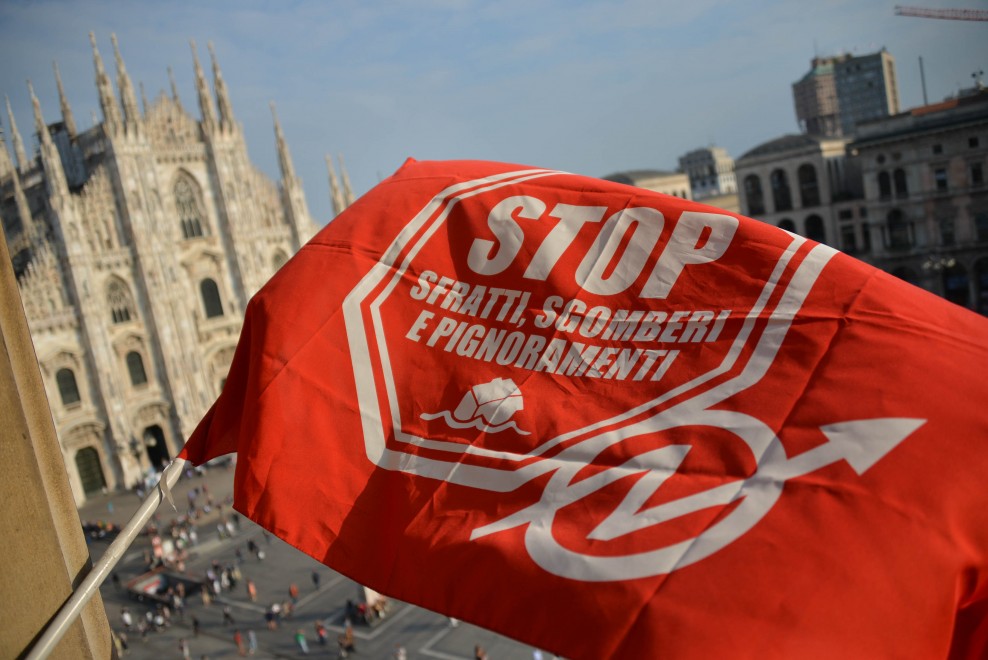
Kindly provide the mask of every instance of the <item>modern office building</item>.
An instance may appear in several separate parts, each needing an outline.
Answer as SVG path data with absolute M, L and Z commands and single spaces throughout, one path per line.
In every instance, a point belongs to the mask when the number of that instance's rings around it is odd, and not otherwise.
M 828 57 L 815 57 L 811 62 L 811 70 L 792 86 L 794 103 L 798 122 L 802 131 L 814 135 L 829 137 L 853 136 L 858 124 L 899 113 L 899 96 L 894 57 L 884 49 L 877 52 L 860 56 L 845 54 Z
M 7 139 L 0 141 L 0 215 L 76 502 L 93 492 L 136 484 L 150 469 L 159 468 L 174 457 L 222 387 L 236 345 L 248 299 L 316 230 L 276 116 L 274 125 L 281 175 L 280 186 L 253 165 L 215 55 L 211 49 L 213 84 L 211 90 L 192 44 L 199 119 L 189 115 L 172 81 L 171 92 L 140 106 L 115 38 L 116 90 L 91 34 L 92 49 L 102 120 L 87 130 L 78 129 L 56 69 L 62 119 L 49 124 L 31 88 L 38 149 L 29 155 L 8 102 Z M 338 208 L 353 198 L 347 186 L 333 201 Z

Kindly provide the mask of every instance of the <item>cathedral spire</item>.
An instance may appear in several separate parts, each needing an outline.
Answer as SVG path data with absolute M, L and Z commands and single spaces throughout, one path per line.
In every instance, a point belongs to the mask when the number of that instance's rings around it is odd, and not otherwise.
M 290 184 L 295 184 L 295 176 L 293 164 L 288 149 L 276 111 L 274 102 L 270 102 L 270 106 L 274 122 L 277 150 L 278 151 L 279 163 L 283 181 L 286 187 Z
M 334 169 L 331 156 L 327 153 L 325 158 L 328 171 L 331 196 L 331 200 L 334 212 L 334 217 L 342 212 L 346 207 L 341 191 L 339 183 Z
M 196 45 L 194 40 L 190 40 L 193 57 L 197 92 L 203 126 L 206 131 L 211 131 L 215 125 L 215 117 L 213 107 L 213 103 L 205 77 L 197 55 Z
M 5 97 L 10 127 L 12 145 L 17 163 L 17 167 L 19 171 L 26 171 L 28 163 L 22 139 L 19 132 L 9 99 L 9 97 Z
M 63 169 L 61 159 L 52 139 L 42 113 L 41 107 L 30 80 L 27 83 L 34 113 L 35 126 L 39 137 L 41 160 L 53 197 L 68 198 L 68 188 Z
M 177 86 L 172 68 L 169 66 L 167 69 L 170 85 L 171 89 L 172 99 L 176 105 L 180 108 L 182 107 L 179 95 Z
M 212 42 L 208 42 L 207 44 L 211 59 L 214 81 L 214 86 L 219 113 L 219 118 L 221 126 L 232 131 L 236 124 L 233 114 L 232 105 L 230 101 L 228 91 L 225 85 Z
M 354 203 L 355 199 L 355 196 L 351 186 L 348 174 L 344 164 L 343 155 L 339 154 L 338 158 L 339 160 L 343 186 L 343 193 L 344 201 L 347 207 Z
M 15 172 L 6 144 L 2 127 L 2 122 L 0 122 L 0 181 L 8 175 Z
M 138 108 L 135 92 L 120 52 L 116 35 L 111 33 L 111 39 L 113 46 L 117 71 L 117 83 L 121 98 L 125 122 L 129 124 L 137 124 L 141 118 Z
M 306 243 L 315 231 L 315 226 L 308 212 L 301 181 L 295 174 L 294 168 L 275 108 L 275 104 L 272 101 L 270 105 L 273 118 L 282 180 L 281 184 L 286 216 L 294 232 L 298 247 Z
M 145 88 L 143 82 L 139 82 L 139 91 L 141 99 L 143 115 L 147 116 L 149 108 L 148 100 L 145 92 Z
M 21 184 L 19 175 L 14 171 L 12 178 L 15 201 L 16 205 L 23 229 L 24 235 L 31 237 L 34 225 L 31 211 Z
M 69 138 L 74 140 L 77 134 L 77 130 L 76 125 L 72 111 L 66 96 L 57 63 L 53 61 L 53 65 L 57 88 L 59 96 L 62 116 Z
M 115 130 L 121 123 L 120 111 L 113 90 L 112 85 L 104 67 L 103 62 L 97 47 L 94 33 L 90 31 L 89 35 L 92 46 L 96 76 L 96 80 L 103 117 L 109 131 Z

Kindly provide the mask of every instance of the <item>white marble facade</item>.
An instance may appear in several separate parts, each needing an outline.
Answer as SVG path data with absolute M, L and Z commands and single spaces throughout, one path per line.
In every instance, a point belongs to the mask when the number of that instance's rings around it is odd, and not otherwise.
M 159 468 L 172 459 L 220 391 L 230 365 L 249 297 L 316 232 L 276 116 L 274 121 L 282 178 L 277 184 L 252 165 L 213 49 L 211 87 L 192 44 L 199 117 L 192 117 L 175 90 L 139 107 L 115 37 L 116 86 L 112 84 L 93 36 L 90 36 L 103 121 L 79 133 L 56 69 L 62 119 L 48 124 L 31 88 L 39 150 L 29 159 L 9 105 L 0 152 L 0 212 L 72 489 L 78 503 L 99 490 L 134 486 L 151 468 Z M 334 207 L 338 212 L 354 199 L 344 170 L 342 190 L 330 168 Z

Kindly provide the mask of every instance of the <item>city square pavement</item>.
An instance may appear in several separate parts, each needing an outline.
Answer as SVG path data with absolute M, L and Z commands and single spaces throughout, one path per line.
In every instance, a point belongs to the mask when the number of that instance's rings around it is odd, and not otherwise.
M 347 600 L 362 601 L 361 587 L 261 529 L 241 515 L 234 535 L 221 537 L 216 527 L 222 514 L 230 519 L 234 468 L 215 467 L 202 474 L 184 475 L 172 491 L 178 514 L 164 501 L 156 512 L 156 522 L 163 530 L 187 508 L 189 490 L 206 486 L 216 505 L 196 521 L 198 544 L 190 547 L 185 572 L 200 579 L 215 560 L 221 566 L 234 565 L 240 549 L 242 580 L 206 606 L 198 592 L 187 596 L 184 614 L 172 613 L 170 624 L 157 632 L 125 631 L 120 614 L 126 606 L 137 620 L 153 607 L 130 596 L 124 585 L 144 572 L 151 543 L 147 535 L 138 536 L 114 571 L 120 583 L 108 578 L 100 590 L 111 628 L 127 640 L 126 658 L 182 658 L 179 640 L 186 639 L 192 660 L 240 657 L 233 636 L 239 628 L 246 644 L 248 629 L 255 632 L 258 642 L 257 658 L 298 658 L 302 654 L 294 636 L 299 629 L 305 633 L 310 656 L 339 658 L 337 638 L 343 631 Z M 475 645 L 481 645 L 491 660 L 530 660 L 541 656 L 534 648 L 464 622 L 451 622 L 447 617 L 406 603 L 391 601 L 385 616 L 374 625 L 354 624 L 355 651 L 350 658 L 393 659 L 399 645 L 405 648 L 407 658 L 473 659 Z M 78 511 L 82 522 L 112 522 L 122 528 L 137 509 L 141 501 L 130 491 L 94 496 Z M 293 583 L 300 589 L 292 618 L 282 618 L 276 630 L 269 629 L 264 616 L 271 603 L 289 601 L 289 588 Z M 110 545 L 108 539 L 88 539 L 94 563 Z M 315 621 L 321 620 L 329 632 L 327 645 L 320 646 L 315 630 Z M 257 587 L 257 601 L 249 600 L 245 584 L 250 578 Z M 263 560 L 247 550 L 250 539 L 264 552 Z M 228 605 L 234 623 L 224 622 L 223 611 Z M 193 616 L 199 621 L 199 634 L 192 634 Z M 313 570 L 319 575 L 318 589 L 312 578 Z M 540 657 L 553 658 L 547 652 Z

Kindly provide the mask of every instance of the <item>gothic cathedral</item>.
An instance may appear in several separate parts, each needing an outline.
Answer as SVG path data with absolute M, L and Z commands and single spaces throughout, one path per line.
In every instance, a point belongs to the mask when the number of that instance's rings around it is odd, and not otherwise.
M 14 159 L 0 133 L 0 215 L 73 492 L 78 503 L 105 489 L 131 487 L 174 457 L 222 387 L 237 342 L 247 301 L 316 231 L 276 115 L 274 125 L 282 179 L 278 186 L 250 163 L 241 126 L 237 123 L 215 54 L 211 48 L 213 87 L 209 86 L 192 43 L 194 72 L 200 117 L 195 120 L 182 105 L 172 77 L 170 94 L 139 105 L 115 38 L 116 93 L 90 33 L 102 121 L 79 133 L 56 68 L 62 120 L 48 125 L 31 88 L 38 152 L 28 159 L 8 100 L 9 133 Z M 342 189 L 328 160 L 333 201 L 337 213 L 354 199 L 344 170 Z

